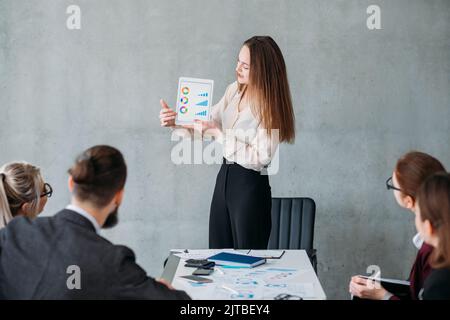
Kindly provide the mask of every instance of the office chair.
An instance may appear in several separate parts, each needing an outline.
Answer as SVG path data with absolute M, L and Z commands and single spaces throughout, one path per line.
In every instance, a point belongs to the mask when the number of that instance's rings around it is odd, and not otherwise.
M 315 271 L 317 274 L 317 258 L 316 251 L 313 247 L 314 227 L 316 206 L 314 200 L 310 198 L 272 198 L 272 227 L 268 245 L 268 249 L 305 249 Z
M 314 200 L 310 198 L 272 198 L 272 212 L 271 210 L 272 226 L 268 245 L 268 249 L 305 249 L 313 267 L 317 275 L 317 260 L 316 251 L 313 247 L 314 226 L 315 218 L 315 210 L 316 208 Z M 168 260 L 167 258 L 163 264 L 165 266 Z

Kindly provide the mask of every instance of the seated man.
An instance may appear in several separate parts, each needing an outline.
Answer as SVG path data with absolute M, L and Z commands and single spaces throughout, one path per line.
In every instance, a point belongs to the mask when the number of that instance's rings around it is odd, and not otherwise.
M 0 298 L 7 299 L 190 299 L 185 292 L 176 290 L 165 284 L 147 276 L 146 272 L 136 264 L 133 251 L 124 246 L 114 245 L 98 234 L 100 228 L 110 228 L 118 222 L 118 208 L 122 202 L 127 171 L 126 164 L 120 151 L 108 146 L 95 146 L 82 153 L 69 171 L 69 188 L 72 194 L 71 204 L 52 217 L 41 217 L 33 220 L 22 216 L 11 221 L 6 228 L 0 230 Z

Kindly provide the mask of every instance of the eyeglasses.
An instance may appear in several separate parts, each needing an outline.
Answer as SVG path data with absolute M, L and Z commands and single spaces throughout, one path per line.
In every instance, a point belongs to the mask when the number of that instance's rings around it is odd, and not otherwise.
M 41 197 L 45 197 L 45 196 L 49 198 L 52 196 L 53 190 L 50 184 L 46 183 L 44 183 L 44 191 L 41 195 Z
M 403 192 L 402 190 L 398 188 L 393 185 L 392 176 L 390 177 L 386 180 L 386 186 L 387 190 L 392 190 L 390 189 L 398 191 Z
M 275 297 L 274 296 L 274 300 L 303 300 L 303 298 L 299 296 L 295 295 L 287 294 L 284 293 L 280 294 Z

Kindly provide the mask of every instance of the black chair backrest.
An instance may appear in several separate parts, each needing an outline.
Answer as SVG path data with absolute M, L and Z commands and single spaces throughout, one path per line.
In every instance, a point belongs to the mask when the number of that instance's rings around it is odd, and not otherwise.
M 316 205 L 313 199 L 309 198 L 272 198 L 272 225 L 271 234 L 269 240 L 268 249 L 296 249 L 313 250 L 314 229 Z

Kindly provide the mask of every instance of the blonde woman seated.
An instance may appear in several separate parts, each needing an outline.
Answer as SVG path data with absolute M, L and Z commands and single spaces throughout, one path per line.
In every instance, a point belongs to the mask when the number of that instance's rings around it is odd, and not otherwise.
M 24 162 L 15 162 L 4 165 L 0 169 L 0 229 L 5 227 L 14 217 L 21 215 L 33 218 L 43 211 L 48 199 L 52 194 L 52 189 L 50 185 L 44 181 L 39 168 Z

